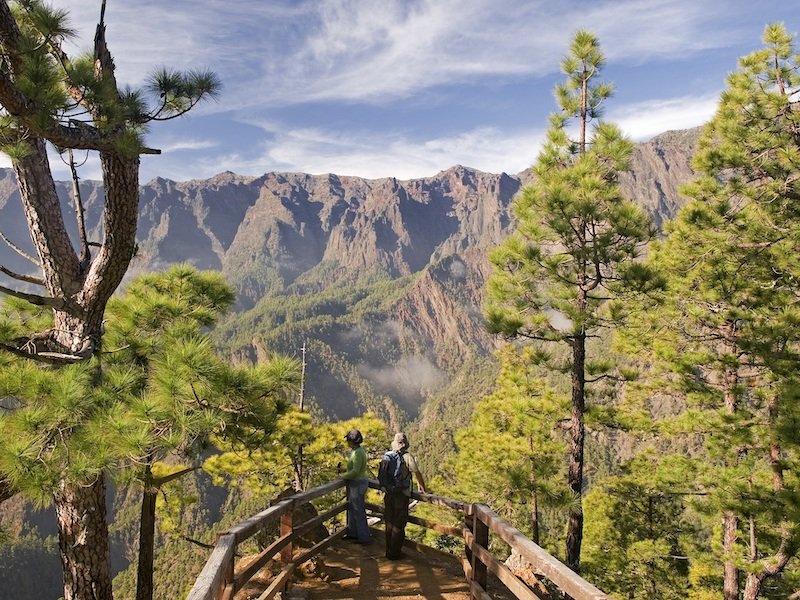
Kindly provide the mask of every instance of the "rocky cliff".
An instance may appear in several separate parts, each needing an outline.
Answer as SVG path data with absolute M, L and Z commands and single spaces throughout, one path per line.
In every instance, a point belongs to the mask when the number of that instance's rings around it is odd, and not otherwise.
M 397 422 L 416 416 L 426 397 L 447 385 L 473 356 L 488 353 L 494 341 L 483 330 L 481 319 L 484 283 L 488 272 L 486 253 L 506 236 L 511 225 L 510 203 L 523 184 L 530 183 L 530 175 L 489 174 L 458 165 L 429 178 L 405 181 L 291 173 L 269 173 L 257 178 L 224 173 L 210 179 L 178 182 L 157 178 L 142 187 L 138 229 L 139 249 L 130 274 L 185 261 L 202 268 L 223 270 L 239 294 L 238 313 L 220 329 L 219 344 L 238 360 L 256 360 L 260 353 L 274 350 L 295 353 L 306 340 L 313 351 L 307 389 L 320 408 L 345 418 L 368 407 Z M 631 170 L 620 177 L 625 193 L 642 204 L 660 226 L 681 204 L 677 188 L 692 176 L 690 160 L 699 131 L 668 132 L 636 147 Z M 0 231 L 26 250 L 31 251 L 12 173 L 0 170 Z M 92 238 L 99 239 L 103 189 L 97 182 L 86 181 L 81 186 Z M 0 243 L 0 263 L 18 272 L 31 269 L 24 259 Z M 59 184 L 67 215 L 71 215 L 66 184 Z

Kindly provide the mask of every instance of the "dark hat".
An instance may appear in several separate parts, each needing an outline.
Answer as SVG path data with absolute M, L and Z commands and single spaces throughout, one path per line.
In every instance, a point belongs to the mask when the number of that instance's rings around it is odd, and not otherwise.
M 363 437 L 360 431 L 356 429 L 351 430 L 344 436 L 346 440 L 351 441 L 357 444 L 359 444 L 363 441 Z

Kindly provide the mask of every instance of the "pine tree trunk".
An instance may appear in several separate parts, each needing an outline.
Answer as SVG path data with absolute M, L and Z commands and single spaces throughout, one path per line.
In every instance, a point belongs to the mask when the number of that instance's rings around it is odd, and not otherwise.
M 584 332 L 574 337 L 572 376 L 572 411 L 570 425 L 570 450 L 568 480 L 568 485 L 574 496 L 576 502 L 570 509 L 566 543 L 566 564 L 573 570 L 579 573 L 583 528 L 583 516 L 581 499 L 582 493 L 585 429 L 584 419 L 585 405 L 585 373 L 586 339 Z
M 534 491 L 531 496 L 531 516 L 532 536 L 532 540 L 535 544 L 540 545 L 539 519 L 538 498 L 538 494 Z
M 724 570 L 723 593 L 725 600 L 739 600 L 739 594 L 738 571 L 734 557 L 736 550 L 738 520 L 735 514 L 728 512 L 723 514 L 723 553 L 725 557 L 724 564 Z
M 139 542 L 137 572 L 137 579 L 136 600 L 152 600 L 153 596 L 154 554 L 157 489 L 145 486 L 141 507 Z M 149 475 L 150 468 L 148 465 L 147 470 Z
M 751 573 L 747 577 L 743 596 L 742 600 L 756 600 L 759 596 L 763 581 L 761 577 Z
M 723 554 L 724 558 L 723 573 L 723 595 L 725 600 L 739 600 L 739 571 L 736 565 L 736 550 L 739 520 L 736 514 L 728 511 L 723 513 Z M 730 366 L 723 371 L 723 395 L 725 411 L 730 414 L 735 414 L 738 407 L 738 398 L 736 392 L 736 387 L 738 383 L 738 371 L 736 367 Z M 734 327 L 731 323 L 725 331 L 729 336 L 733 337 Z M 731 353 L 735 352 L 735 348 L 729 346 L 725 349 Z M 738 456 L 730 457 L 731 462 L 738 461 Z
M 112 585 L 106 513 L 106 504 L 104 479 L 101 475 L 95 482 L 89 485 L 77 485 L 61 482 L 58 490 L 54 497 L 59 533 L 59 544 L 64 577 L 64 600 L 112 600 Z

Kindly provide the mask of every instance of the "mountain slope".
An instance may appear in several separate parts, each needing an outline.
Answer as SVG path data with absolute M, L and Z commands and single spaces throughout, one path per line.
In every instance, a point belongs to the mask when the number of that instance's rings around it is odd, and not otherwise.
M 304 341 L 319 345 L 319 355 L 312 355 L 306 391 L 324 412 L 344 418 L 370 408 L 398 425 L 417 416 L 426 398 L 448 385 L 474 356 L 491 352 L 494 341 L 484 332 L 481 315 L 484 284 L 488 273 L 487 252 L 505 238 L 511 225 L 510 203 L 521 186 L 531 181 L 530 175 L 489 174 L 457 165 L 432 177 L 406 181 L 292 173 L 269 173 L 259 177 L 243 177 L 227 172 L 206 180 L 178 182 L 157 178 L 142 187 L 138 229 L 139 251 L 130 272 L 161 269 L 174 262 L 189 262 L 201 268 L 222 269 L 239 294 L 238 312 L 221 326 L 217 341 L 237 360 L 255 360 L 265 351 L 296 353 Z M 666 133 L 636 147 L 630 172 L 621 175 L 623 190 L 647 209 L 659 225 L 681 205 L 676 188 L 691 177 L 690 159 L 698 130 Z M 30 252 L 13 174 L 4 170 L 0 174 L 0 230 Z M 98 182 L 84 181 L 81 188 L 92 239 L 99 238 L 103 191 Z M 0 244 L 0 264 L 21 272 L 31 268 L 22 257 Z M 63 201 L 68 204 L 67 183 L 58 184 Z

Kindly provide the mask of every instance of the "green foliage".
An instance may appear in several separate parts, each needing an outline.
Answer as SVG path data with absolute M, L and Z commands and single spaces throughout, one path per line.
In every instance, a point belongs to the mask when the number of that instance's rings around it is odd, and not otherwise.
M 687 475 L 680 461 L 663 461 L 656 453 L 648 452 L 641 455 L 626 465 L 623 474 L 606 479 L 587 493 L 584 503 L 586 522 L 582 567 L 589 578 L 605 591 L 620 597 L 635 599 L 661 598 L 666 599 L 686 598 L 689 564 L 683 548 L 684 539 L 690 532 L 690 526 L 682 522 L 684 511 L 684 479 Z
M 792 99 L 800 88 L 794 40 L 780 25 L 770 25 L 764 33 L 765 48 L 741 59 L 739 70 L 731 75 L 717 112 L 705 130 L 694 163 L 700 178 L 683 188 L 690 201 L 666 228 L 667 238 L 653 247 L 647 261 L 663 275 L 667 289 L 654 292 L 635 317 L 631 316 L 624 344 L 653 362 L 643 373 L 655 383 L 643 383 L 639 391 L 658 389 L 662 395 L 680 398 L 677 413 L 656 418 L 654 430 L 675 449 L 691 447 L 692 494 L 688 507 L 703 533 L 692 540 L 690 579 L 694 598 L 708 598 L 720 589 L 724 562 L 741 572 L 741 581 L 728 580 L 727 585 L 755 585 L 748 597 L 781 597 L 786 589 L 779 576 L 789 567 L 800 545 L 798 523 L 798 390 L 800 273 L 796 257 L 800 236 L 796 210 L 800 167 L 797 129 L 800 124 Z M 723 542 L 722 517 L 736 538 Z
M 530 533 L 533 526 L 532 517 L 534 510 L 551 514 L 571 505 L 572 497 L 565 485 L 564 463 L 565 443 L 559 425 L 560 418 L 567 410 L 568 399 L 555 393 L 538 374 L 531 357 L 535 350 L 529 347 L 520 351 L 507 345 L 500 353 L 501 367 L 494 393 L 477 402 L 469 425 L 456 434 L 457 452 L 445 463 L 443 483 L 447 495 L 471 501 L 486 503 L 501 515 Z M 553 532 L 547 528 L 554 524 L 538 522 L 542 515 L 536 514 L 541 544 L 553 548 L 561 536 L 558 525 Z M 534 498 L 539 506 L 534 508 Z
M 40 132 L 48 131 L 56 123 L 73 127 L 79 121 L 111 134 L 111 142 L 116 152 L 127 155 L 139 155 L 144 147 L 141 137 L 148 122 L 171 119 L 186 113 L 202 100 L 217 97 L 221 88 L 219 78 L 213 73 L 201 70 L 179 72 L 162 69 L 153 74 L 143 89 L 119 91 L 112 77 L 96 70 L 94 53 L 78 56 L 72 59 L 61 50 L 63 42 L 75 36 L 75 31 L 70 25 L 67 11 L 53 8 L 40 0 L 19 0 L 12 4 L 14 16 L 20 31 L 19 49 L 14 54 L 14 85 L 17 91 L 25 96 L 36 111 L 36 116 L 28 119 L 22 127 L 13 118 L 2 124 L 2 149 L 12 157 L 21 158 L 24 147 L 25 129 L 32 127 Z
M 210 474 L 217 485 L 239 486 L 263 500 L 270 500 L 292 486 L 299 459 L 298 448 L 302 445 L 303 475 L 303 489 L 309 489 L 337 477 L 337 465 L 345 463 L 350 452 L 343 436 L 351 429 L 359 429 L 364 437 L 364 446 L 375 465 L 389 444 L 385 424 L 374 416 L 368 413 L 361 417 L 344 421 L 313 423 L 309 414 L 292 408 L 280 417 L 270 441 L 257 448 L 247 448 L 240 445 L 220 444 L 223 452 L 206 459 L 203 469 Z M 377 472 L 374 468 L 372 476 L 376 476 Z
M 615 125 L 599 121 L 588 127 L 601 113 L 601 106 L 613 91 L 608 83 L 597 83 L 604 59 L 595 35 L 579 30 L 562 65 L 567 81 L 555 89 L 560 111 L 551 116 L 546 140 L 534 166 L 535 182 L 525 188 L 512 204 L 517 226 L 508 239 L 489 256 L 494 270 L 488 282 L 487 322 L 489 331 L 505 337 L 531 341 L 539 346 L 529 359 L 554 373 L 570 377 L 572 389 L 569 484 L 574 500 L 570 509 L 567 554 L 568 566 L 579 568 L 582 519 L 580 507 L 583 483 L 587 385 L 615 375 L 615 362 L 589 353 L 593 348 L 586 343 L 603 329 L 620 323 L 620 306 L 630 295 L 654 288 L 655 276 L 637 260 L 655 233 L 643 208 L 623 197 L 618 182 L 618 172 L 627 168 L 633 145 Z M 567 347 L 569 354 L 553 353 L 543 347 L 553 343 Z M 578 139 L 571 139 L 568 127 L 577 119 Z
M 603 62 L 596 38 L 591 34 L 580 30 L 573 41 L 572 52 L 562 65 L 569 78 L 555 92 L 562 110 L 552 118 L 546 141 L 534 168 L 537 181 L 524 189 L 512 205 L 517 221 L 515 232 L 490 255 L 494 270 L 488 285 L 489 304 L 486 311 L 489 331 L 507 336 L 544 341 L 565 342 L 605 325 L 608 315 L 602 311 L 608 299 L 625 293 L 621 282 L 650 281 L 635 260 L 653 233 L 646 213 L 634 203 L 623 198 L 617 183 L 617 172 L 626 168 L 633 146 L 613 124 L 600 122 L 594 126 L 588 139 L 570 140 L 567 128 L 572 117 L 577 117 L 583 126 L 600 114 L 600 104 L 611 92 L 609 85 L 593 83 Z M 635 269 L 636 277 L 626 277 L 627 272 Z

